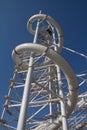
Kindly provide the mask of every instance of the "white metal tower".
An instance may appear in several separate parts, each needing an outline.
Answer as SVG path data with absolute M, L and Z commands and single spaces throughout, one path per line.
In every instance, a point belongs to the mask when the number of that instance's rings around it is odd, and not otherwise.
M 78 85 L 76 77 L 72 69 L 68 63 L 60 54 L 60 53 L 62 49 L 64 40 L 63 38 L 63 34 L 60 26 L 52 17 L 48 16 L 45 14 L 41 14 L 41 11 L 40 13 L 35 15 L 30 18 L 27 24 L 27 28 L 30 33 L 34 35 L 34 38 L 33 43 L 23 43 L 19 45 L 13 50 L 12 54 L 13 60 L 14 60 L 16 64 L 14 68 L 14 70 L 13 77 L 10 79 L 11 83 L 9 87 L 9 91 L 7 95 L 5 97 L 5 102 L 3 111 L 1 116 L 0 123 L 2 130 L 48 130 L 46 129 L 53 130 L 62 130 L 60 129 L 66 130 L 70 129 L 73 125 L 68 125 L 68 118 L 71 114 L 74 109 L 77 102 L 78 92 L 77 94 Z M 34 28 L 33 30 L 32 26 L 34 22 L 34 27 L 36 26 L 35 30 Z

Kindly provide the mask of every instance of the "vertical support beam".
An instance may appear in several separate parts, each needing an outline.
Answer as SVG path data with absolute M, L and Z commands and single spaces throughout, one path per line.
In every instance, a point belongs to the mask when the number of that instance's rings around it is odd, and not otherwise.
M 19 118 L 18 123 L 17 130 L 25 130 L 26 126 L 26 118 L 28 105 L 29 101 L 29 97 L 31 85 L 32 72 L 33 58 L 34 60 L 33 55 L 33 54 L 32 52 L 30 59 L 28 71 L 27 73 L 25 85 L 23 95 L 22 102 L 20 110 Z M 34 39 L 33 43 L 36 43 L 38 34 L 38 32 L 40 21 L 38 20 L 35 33 Z
M 49 76 L 49 91 L 50 91 L 49 95 L 49 99 L 53 98 L 52 97 L 51 93 L 52 85 L 51 80 L 51 76 Z M 52 102 L 49 103 L 50 117 L 52 114 Z M 49 72 L 51 72 L 51 67 L 48 68 Z M 50 123 L 52 123 L 52 118 L 50 118 Z
M 60 69 L 58 65 L 56 65 L 57 73 L 58 83 L 59 89 L 59 93 L 61 97 L 60 106 L 61 104 L 61 108 L 62 122 L 62 126 L 63 130 L 68 130 L 68 127 L 66 115 L 66 109 L 65 104 L 66 106 L 65 102 L 63 89 L 61 87 L 62 84 L 61 79 L 61 74 Z M 54 29 L 52 26 L 53 35 L 54 43 L 56 45 L 55 36 Z M 58 51 L 58 50 L 57 46 L 56 46 L 55 46 L 54 49 L 57 53 Z
M 62 122 L 62 126 L 63 130 L 68 130 L 68 127 L 66 115 L 66 109 L 65 105 L 66 105 L 64 97 L 64 93 L 62 88 L 61 85 L 62 84 L 61 81 L 61 75 L 59 67 L 57 65 L 57 70 L 58 78 L 59 92 L 61 98 L 60 102 L 61 110 Z
M 22 101 L 20 112 L 18 123 L 17 130 L 25 130 L 26 122 L 26 117 L 28 105 L 29 100 L 29 96 L 31 83 L 31 78 L 32 74 L 31 76 L 32 72 L 32 67 L 33 61 L 33 57 L 30 58 L 29 66 L 26 79 L 24 90 Z
M 61 101 L 60 102 L 61 106 L 61 110 L 62 122 L 62 126 L 63 130 L 68 130 L 68 127 L 66 113 L 66 108 L 65 104 L 66 106 L 64 98 L 64 93 L 62 88 L 60 88 L 59 93 L 60 91 Z

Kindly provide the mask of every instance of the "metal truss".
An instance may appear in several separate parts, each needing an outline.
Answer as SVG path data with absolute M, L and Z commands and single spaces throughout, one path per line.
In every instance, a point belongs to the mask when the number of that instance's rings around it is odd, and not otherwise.
M 10 80 L 10 84 L 8 94 L 4 97 L 6 101 L 5 102 L 3 110 L 0 121 L 0 126 L 2 130 L 38 130 L 48 130 L 46 129 L 53 130 L 67 130 L 68 128 L 71 130 L 79 130 L 83 128 L 86 128 L 87 124 L 87 93 L 80 93 L 77 99 L 77 93 L 77 89 L 80 89 L 83 85 L 87 85 L 87 71 L 74 75 L 73 71 L 69 64 L 60 56 L 60 53 L 62 48 L 66 50 L 70 51 L 76 54 L 85 57 L 87 60 L 87 56 L 83 55 L 83 54 L 70 49 L 65 47 L 63 47 L 63 35 L 60 26 L 56 22 L 56 21 L 49 16 L 39 13 L 39 14 L 32 16 L 29 20 L 27 24 L 28 30 L 30 33 L 34 34 L 34 39 L 32 44 L 30 43 L 24 43 L 18 46 L 13 50 L 12 54 L 13 58 L 16 63 L 15 67 L 14 68 L 13 76 Z M 32 24 L 37 21 L 37 24 L 35 32 L 32 28 Z M 77 100 L 78 100 L 76 107 L 75 108 L 76 101 Z M 77 83 L 76 76 L 78 80 L 78 85 Z

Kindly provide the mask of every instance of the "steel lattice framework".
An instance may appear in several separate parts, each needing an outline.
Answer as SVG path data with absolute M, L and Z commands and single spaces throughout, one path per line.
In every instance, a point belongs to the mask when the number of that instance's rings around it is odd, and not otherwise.
M 67 129 L 74 130 L 81 130 L 87 127 L 87 93 L 80 93 L 79 96 L 78 95 L 78 89 L 80 89 L 83 85 L 87 86 L 87 71 L 82 72 L 84 73 L 75 74 L 70 66 L 67 61 L 65 61 L 63 57 L 60 54 L 62 47 L 65 51 L 69 51 L 76 54 L 77 55 L 83 57 L 87 60 L 87 56 L 83 54 L 65 47 L 63 45 L 64 40 L 63 38 L 63 34 L 59 24 L 52 18 L 40 12 L 40 13 L 35 15 L 30 18 L 27 24 L 28 31 L 33 34 L 34 34 L 34 38 L 33 43 L 24 43 L 20 45 L 19 45 L 13 50 L 12 54 L 13 60 L 14 60 L 16 64 L 14 68 L 13 76 L 10 80 L 10 84 L 8 94 L 4 97 L 6 101 L 5 102 L 3 110 L 0 121 L 0 126 L 2 130 L 48 130 L 46 129 L 53 130 L 69 130 Z M 32 28 L 33 22 L 34 22 L 36 23 L 36 27 L 35 32 Z M 78 78 L 78 82 L 77 84 L 77 80 Z

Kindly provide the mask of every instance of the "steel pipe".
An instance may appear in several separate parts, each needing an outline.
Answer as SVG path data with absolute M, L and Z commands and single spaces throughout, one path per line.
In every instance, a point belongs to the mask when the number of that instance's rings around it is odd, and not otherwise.
M 67 109 L 67 113 L 66 111 L 67 118 L 70 115 L 74 108 L 77 101 L 77 94 L 78 96 L 77 91 L 78 85 L 75 74 L 74 73 L 72 69 L 65 59 L 57 53 L 51 49 L 49 49 L 46 47 L 42 45 L 35 44 L 29 43 L 26 43 L 22 44 L 16 47 L 14 52 L 14 50 L 13 49 L 12 56 L 17 65 L 19 65 L 21 62 L 21 66 L 23 67 L 27 66 L 27 62 L 23 62 L 22 64 L 22 60 L 20 58 L 20 54 L 24 52 L 25 51 L 29 51 L 33 52 L 37 54 L 41 54 L 46 53 L 46 56 L 52 60 L 53 61 L 55 61 L 53 62 L 59 66 L 59 67 L 64 73 L 66 77 L 68 83 L 69 91 L 69 97 L 67 101 L 66 107 Z M 61 118 L 60 116 L 59 120 L 56 121 L 57 125 L 55 125 L 55 127 L 58 127 L 61 122 Z M 53 124 L 53 128 L 52 128 L 49 130 L 53 130 L 54 127 L 54 125 Z
M 47 21 L 54 26 L 57 32 L 58 38 L 58 52 L 60 52 L 63 46 L 64 41 L 63 34 L 62 30 L 60 26 L 52 17 L 48 16 L 45 14 L 35 14 L 37 15 L 33 15 L 28 21 L 27 24 L 27 28 L 28 30 L 31 34 L 35 34 L 35 30 L 32 29 L 32 25 L 34 21 L 39 19 L 40 20 L 46 20 Z

